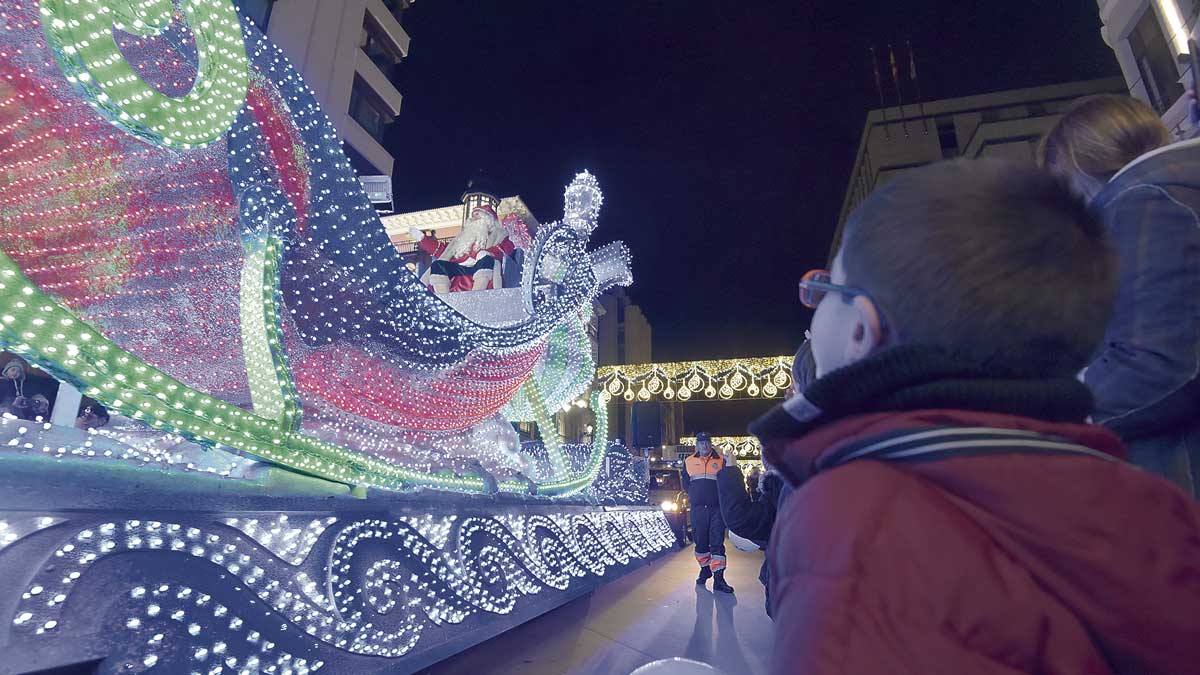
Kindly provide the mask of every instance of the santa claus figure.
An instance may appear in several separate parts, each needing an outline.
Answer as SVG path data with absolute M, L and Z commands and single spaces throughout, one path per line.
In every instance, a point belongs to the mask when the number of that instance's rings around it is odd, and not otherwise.
M 417 241 L 420 249 L 435 258 L 423 279 L 430 289 L 437 293 L 492 289 L 501 285 L 501 267 L 505 256 L 511 256 L 515 247 L 507 229 L 502 226 L 492 205 L 485 203 L 474 207 L 463 224 L 461 232 L 448 242 L 444 242 L 415 228 L 410 229 L 410 235 Z

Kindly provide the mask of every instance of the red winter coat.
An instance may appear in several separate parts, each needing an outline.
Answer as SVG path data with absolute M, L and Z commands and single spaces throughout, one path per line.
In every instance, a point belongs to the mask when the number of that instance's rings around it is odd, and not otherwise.
M 1118 439 L 1100 427 L 1045 422 L 998 414 L 930 410 L 852 416 L 816 429 L 801 438 L 768 443 L 767 456 L 791 478 L 804 481 L 779 512 L 768 551 L 776 632 L 772 672 L 811 675 L 856 674 L 937 675 L 1038 673 L 1044 675 L 1174 674 L 1200 673 L 1200 514 L 1195 503 L 1172 485 L 1125 463 L 1074 454 L 1048 455 L 1006 452 L 906 462 L 857 459 L 812 475 L 815 463 L 851 443 L 902 430 L 946 425 L 1022 429 L 1056 436 L 1113 456 L 1124 456 Z

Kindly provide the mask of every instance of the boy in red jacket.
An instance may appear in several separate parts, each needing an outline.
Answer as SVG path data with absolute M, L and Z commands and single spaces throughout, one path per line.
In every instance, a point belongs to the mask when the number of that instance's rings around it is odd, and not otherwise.
M 1166 674 L 1200 672 L 1200 511 L 1179 489 L 1122 461 L 1123 446 L 1108 430 L 1085 424 L 1093 399 L 1076 377 L 1098 344 L 1114 298 L 1115 266 L 1099 222 L 1051 175 L 1024 165 L 984 161 L 940 163 L 909 172 L 877 191 L 851 215 L 831 271 L 809 273 L 801 283 L 801 300 L 817 309 L 810 329 L 819 380 L 753 424 L 768 459 L 797 488 L 778 514 L 768 553 L 776 630 L 775 673 L 834 674 Z

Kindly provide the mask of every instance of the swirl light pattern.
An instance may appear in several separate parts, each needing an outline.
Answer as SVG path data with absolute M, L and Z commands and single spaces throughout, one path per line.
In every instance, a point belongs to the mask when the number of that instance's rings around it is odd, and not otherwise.
M 194 42 L 191 52 L 197 64 L 195 82 L 179 97 L 163 93 L 142 78 L 122 55 L 114 32 L 145 37 L 160 36 L 170 29 L 175 11 L 172 0 L 106 0 L 81 4 L 76 0 L 42 0 L 41 14 L 46 36 L 67 79 L 108 120 L 128 132 L 157 144 L 185 149 L 215 142 L 226 134 L 243 103 L 248 86 L 247 59 L 235 9 L 226 0 L 186 0 L 183 5 Z
M 558 592 L 669 549 L 676 539 L 658 509 L 598 511 L 533 508 L 505 514 L 415 514 L 386 518 L 340 519 L 334 516 L 229 518 L 209 521 L 168 521 L 149 519 L 96 520 L 89 516 L 44 521 L 58 534 L 42 565 L 26 579 L 0 582 L 4 591 L 21 593 L 8 625 L 8 644 L 31 650 L 53 643 L 60 648 L 76 639 L 76 630 L 102 636 L 116 672 L 137 672 L 156 665 L 168 672 L 206 671 L 215 663 L 244 667 L 275 665 L 314 671 L 334 663 L 346 673 L 370 657 L 400 660 L 419 650 L 423 641 L 447 640 L 450 627 L 520 611 L 529 596 Z M 66 612 L 102 578 L 106 589 L 101 600 L 89 595 L 89 613 Z M 100 564 L 117 557 L 128 562 L 125 567 Z M 41 549 L 30 539 L 30 556 Z

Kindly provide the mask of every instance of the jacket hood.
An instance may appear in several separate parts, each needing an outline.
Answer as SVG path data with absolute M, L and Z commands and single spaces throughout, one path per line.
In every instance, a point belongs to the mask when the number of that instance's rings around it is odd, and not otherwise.
M 1159 164 L 1170 161 L 1184 153 L 1189 154 L 1196 151 L 1200 151 L 1200 137 L 1170 144 L 1146 153 L 1138 157 L 1124 167 L 1113 176 L 1108 183 L 1112 184 L 1117 183 L 1122 184 L 1129 180 L 1131 174 L 1147 170 L 1152 170 Z

